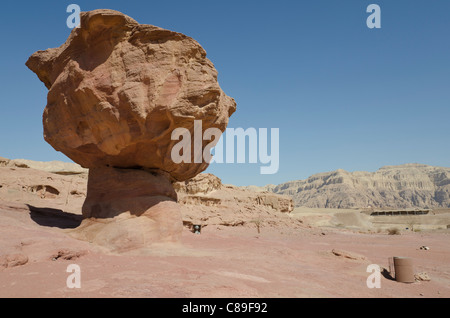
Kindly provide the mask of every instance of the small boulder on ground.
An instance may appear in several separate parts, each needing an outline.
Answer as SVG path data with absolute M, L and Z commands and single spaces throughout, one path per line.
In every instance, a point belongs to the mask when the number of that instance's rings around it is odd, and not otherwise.
M 0 258 L 0 268 L 10 268 L 26 264 L 28 262 L 28 258 L 25 254 L 19 253 L 15 253 L 13 254 L 5 255 L 1 255 Z
M 430 281 L 431 279 L 427 273 L 425 272 L 421 272 L 414 275 L 416 281 Z

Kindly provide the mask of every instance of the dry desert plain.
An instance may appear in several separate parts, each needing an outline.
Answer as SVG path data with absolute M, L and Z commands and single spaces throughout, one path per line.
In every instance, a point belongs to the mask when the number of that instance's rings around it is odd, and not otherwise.
M 81 220 L 81 205 L 84 200 L 86 177 L 60 174 L 30 168 L 25 165 L 17 165 L 0 167 L 2 179 L 0 190 L 0 280 L 0 297 L 94 297 L 243 298 L 303 298 L 314 297 L 351 298 L 355 297 L 374 298 L 450 297 L 450 231 L 435 225 L 449 220 L 446 210 L 427 219 L 418 216 L 414 222 L 424 222 L 422 229 L 415 223 L 415 230 L 407 229 L 397 218 L 377 221 L 357 210 L 295 208 L 292 212 L 280 212 L 262 205 L 249 205 L 241 198 L 256 195 L 249 190 L 242 191 L 228 186 L 211 191 L 218 197 L 225 197 L 232 192 L 239 203 L 234 206 L 224 200 L 221 206 L 202 205 L 201 194 L 193 204 L 183 206 L 183 218 L 186 224 L 199 220 L 204 226 L 200 234 L 194 234 L 188 227 L 184 228 L 180 243 L 157 244 L 118 253 L 96 244 L 76 239 L 71 234 Z M 407 284 L 396 282 L 385 272 L 381 278 L 381 288 L 368 289 L 366 282 L 370 274 L 366 271 L 369 264 L 377 264 L 389 271 L 389 258 L 396 256 L 412 257 L 415 273 L 426 273 L 430 280 Z M 68 289 L 66 282 L 70 274 L 66 268 L 71 264 L 79 264 L 81 288 Z M 389 235 L 387 230 L 393 227 L 399 228 L 400 235 Z M 57 191 L 47 191 L 39 185 L 52 185 Z M 428 251 L 419 248 L 427 245 Z
M 396 297 L 450 297 L 450 277 L 449 212 L 445 210 L 427 215 L 385 218 L 376 218 L 360 210 L 293 209 L 307 200 L 310 207 L 385 206 L 383 202 L 409 208 L 429 206 L 450 207 L 449 170 L 419 165 L 382 169 L 374 174 L 338 172 L 313 176 L 310 180 L 286 183 L 279 192 L 259 191 L 222 184 L 220 179 L 210 174 L 198 174 L 207 168 L 207 161 L 173 160 L 172 153 L 176 141 L 171 137 L 175 127 L 194 133 L 197 120 L 218 139 L 236 110 L 236 101 L 222 90 L 218 82 L 218 72 L 198 42 L 183 34 L 138 22 L 118 11 L 103 9 L 80 13 L 80 24 L 60 47 L 34 52 L 26 63 L 49 90 L 48 104 L 43 113 L 44 138 L 52 147 L 90 171 L 61 163 L 40 163 L 0 158 L 0 297 L 132 297 L 205 298 Z M 411 284 L 399 283 L 389 278 L 389 258 L 396 256 L 411 257 L 417 274 L 423 279 Z M 374 264 L 384 268 L 379 288 L 367 288 L 368 266 Z M 67 284 L 72 265 L 79 269 L 79 289 Z M 194 224 L 202 225 L 201 234 L 194 234 L 191 229 Z M 394 226 L 399 235 L 388 235 Z

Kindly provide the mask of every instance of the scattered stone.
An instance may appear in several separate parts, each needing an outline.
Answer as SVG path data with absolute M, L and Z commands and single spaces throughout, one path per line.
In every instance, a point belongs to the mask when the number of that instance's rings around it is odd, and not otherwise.
M 366 260 L 367 258 L 365 256 L 355 253 L 342 250 L 334 249 L 333 248 L 332 253 L 335 255 L 339 257 L 341 257 L 353 260 Z
M 24 254 L 20 253 L 16 253 L 14 254 L 4 255 L 0 256 L 0 268 L 10 268 L 23 265 L 27 263 L 28 261 L 28 257 Z
M 66 260 L 74 260 L 86 254 L 88 252 L 86 251 L 74 251 L 66 249 L 62 249 L 60 250 L 51 256 L 51 260 L 54 261 L 61 259 Z
M 422 273 L 418 273 L 414 275 L 416 281 L 430 281 L 431 279 L 427 273 L 425 272 L 420 272 Z

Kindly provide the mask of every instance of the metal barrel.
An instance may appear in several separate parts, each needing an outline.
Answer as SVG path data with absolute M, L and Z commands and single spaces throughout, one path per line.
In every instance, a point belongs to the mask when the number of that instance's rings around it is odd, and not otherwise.
M 395 275 L 395 280 L 398 282 L 407 283 L 411 283 L 415 282 L 414 272 L 413 267 L 413 263 L 411 258 L 401 257 L 394 257 L 393 259 L 394 263 Z

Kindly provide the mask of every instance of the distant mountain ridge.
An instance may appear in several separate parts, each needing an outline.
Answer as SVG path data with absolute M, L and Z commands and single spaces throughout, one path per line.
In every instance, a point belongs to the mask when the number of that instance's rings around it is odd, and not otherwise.
M 397 166 L 385 166 L 374 172 L 350 172 L 340 169 L 336 171 L 316 174 L 305 180 L 287 182 L 276 186 L 270 185 L 266 187 L 261 187 L 259 191 L 268 191 L 291 196 L 296 207 L 325 208 L 365 208 L 369 207 L 384 208 L 450 208 L 450 168 L 437 167 L 421 164 L 406 164 Z

